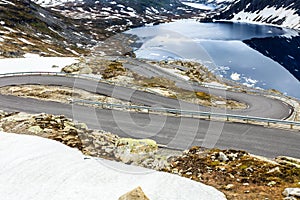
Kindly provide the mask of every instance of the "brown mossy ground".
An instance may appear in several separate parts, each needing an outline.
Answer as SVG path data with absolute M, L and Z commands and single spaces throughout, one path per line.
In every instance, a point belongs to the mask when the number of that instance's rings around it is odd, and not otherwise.
M 122 75 L 127 71 L 123 66 L 121 62 L 116 61 L 114 62 L 109 63 L 103 71 L 102 74 L 103 78 L 107 79 L 112 78 L 117 76 Z
M 171 167 L 163 171 L 165 171 L 177 174 L 181 176 L 213 186 L 225 193 L 229 200 L 258 199 L 283 199 L 282 193 L 286 187 L 299 187 L 300 177 L 300 169 L 294 165 L 290 164 L 281 164 L 257 158 L 243 151 L 225 150 L 224 151 L 215 149 L 211 150 L 204 150 L 199 147 L 193 147 L 182 155 L 174 159 L 171 163 Z M 221 159 L 220 152 L 227 156 L 228 160 L 225 161 Z M 227 186 L 233 184 L 229 187 Z

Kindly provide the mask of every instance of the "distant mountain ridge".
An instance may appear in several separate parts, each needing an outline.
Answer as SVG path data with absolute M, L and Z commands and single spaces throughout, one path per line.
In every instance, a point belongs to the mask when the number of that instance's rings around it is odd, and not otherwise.
M 141 26 L 148 23 L 161 23 L 173 19 L 186 18 L 197 15 L 197 10 L 184 5 L 178 0 L 121 0 L 72 0 L 68 1 L 64 0 L 33 0 L 37 3 L 54 11 L 56 11 L 67 17 L 74 19 L 79 19 L 87 25 L 85 25 L 100 32 L 99 28 L 103 29 L 111 33 L 124 31 L 130 28 Z
M 96 44 L 116 34 L 124 31 L 130 28 L 141 26 L 150 23 L 161 23 L 169 21 L 173 19 L 188 18 L 191 16 L 196 15 L 198 11 L 184 5 L 179 0 L 162 0 L 158 1 L 154 0 L 97 0 L 99 1 L 90 0 L 0 0 L 0 57 L 17 57 L 22 55 L 27 52 L 40 54 L 46 56 L 72 56 L 87 53 Z
M 294 29 L 300 29 L 300 0 L 235 0 L 234 1 L 225 7 L 224 7 L 217 12 L 220 12 L 211 18 L 218 19 L 223 19 L 240 21 L 249 22 L 256 22 L 277 25 Z

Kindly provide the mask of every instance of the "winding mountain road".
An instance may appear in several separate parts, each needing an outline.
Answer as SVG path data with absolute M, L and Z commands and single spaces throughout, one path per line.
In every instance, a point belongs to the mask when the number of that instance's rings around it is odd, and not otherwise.
M 259 126 L 245 124 L 220 122 L 181 117 L 176 117 L 161 115 L 129 112 L 123 111 L 100 109 L 82 106 L 48 101 L 44 101 L 7 95 L 0 95 L 0 109 L 8 111 L 21 111 L 31 113 L 40 113 L 63 114 L 69 117 L 87 124 L 90 128 L 108 130 L 123 137 L 146 138 L 144 137 L 155 139 L 158 143 L 166 145 L 171 148 L 179 149 L 183 150 L 194 145 L 209 147 L 243 149 L 255 154 L 270 157 L 274 157 L 280 155 L 285 155 L 299 158 L 300 152 L 299 144 L 300 138 L 299 132 L 267 128 Z M 211 111 L 210 108 L 200 106 L 168 98 L 154 94 L 122 87 L 109 85 L 105 83 L 97 82 L 91 80 L 60 76 L 36 75 L 22 76 L 4 77 L 0 78 L 0 86 L 29 84 L 52 85 L 72 87 L 125 100 L 143 104 L 150 106 L 161 106 L 188 110 Z M 229 111 L 236 114 L 244 113 L 248 115 L 263 117 L 270 117 L 279 119 L 288 117 L 290 107 L 279 101 L 260 96 L 236 93 L 227 91 L 227 95 L 231 95 L 242 101 L 246 100 L 250 105 L 248 109 L 243 110 Z
M 63 76 L 41 75 L 27 75 L 25 76 L 13 76 L 0 78 L 0 87 L 7 86 L 32 84 L 45 85 L 66 86 L 66 87 L 82 89 L 90 92 L 108 96 L 138 104 L 142 104 L 148 106 L 162 107 L 186 110 L 213 112 L 233 114 L 278 119 L 284 119 L 290 116 L 291 112 L 290 106 L 278 100 L 256 95 L 226 91 L 215 89 L 209 89 L 204 87 L 181 83 L 181 87 L 195 91 L 203 91 L 220 96 L 224 96 L 241 102 L 245 102 L 248 106 L 248 109 L 236 110 L 227 110 L 215 108 L 211 108 L 190 103 L 171 98 L 169 98 L 159 95 L 120 86 L 111 85 L 107 83 L 99 82 L 92 80 Z

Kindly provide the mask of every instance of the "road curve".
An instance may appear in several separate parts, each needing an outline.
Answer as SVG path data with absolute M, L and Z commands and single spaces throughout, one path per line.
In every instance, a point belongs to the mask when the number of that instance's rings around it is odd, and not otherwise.
M 204 88 L 200 86 L 181 83 L 181 87 L 188 89 L 208 92 L 220 96 L 225 96 L 228 98 L 247 103 L 248 107 L 247 109 L 235 110 L 212 108 L 197 105 L 151 93 L 132 89 L 124 87 L 111 85 L 106 83 L 85 79 L 71 77 L 44 75 L 28 75 L 24 76 L 18 76 L 4 77 L 0 78 L 0 87 L 6 86 L 17 85 L 32 84 L 47 85 L 66 86 L 66 87 L 82 89 L 90 92 L 109 96 L 126 101 L 129 101 L 138 104 L 142 104 L 147 106 L 151 106 L 171 108 L 186 110 L 212 112 L 234 114 L 248 116 L 260 117 L 278 119 L 283 119 L 289 117 L 291 113 L 291 109 L 290 106 L 280 101 L 262 96 L 221 90 Z
M 181 149 L 182 150 L 195 145 L 210 147 L 242 149 L 258 155 L 273 157 L 280 155 L 285 155 L 299 158 L 300 152 L 298 141 L 300 141 L 300 132 L 266 128 L 259 126 L 235 123 L 230 123 L 202 120 L 190 118 L 138 113 L 133 113 L 122 111 L 98 109 L 76 105 L 72 105 L 55 102 L 44 101 L 7 95 L 0 95 L 0 109 L 10 111 L 21 111 L 31 113 L 41 113 L 62 114 L 79 121 L 84 122 L 91 128 L 107 130 L 124 137 L 145 138 L 145 137 L 155 139 L 158 143 L 166 145 L 171 148 Z M 151 106 L 156 105 L 174 108 L 210 111 L 210 108 L 204 107 L 149 93 L 111 85 L 104 83 L 100 83 L 90 80 L 69 77 L 32 75 L 30 76 L 4 77 L 0 79 L 0 86 L 30 84 L 55 85 L 79 88 L 92 92 L 97 93 Z M 236 113 L 243 112 L 253 116 L 280 118 L 285 118 L 288 114 L 288 106 L 279 101 L 259 96 L 243 94 L 237 98 L 244 98 L 249 102 L 250 108 L 242 111 L 230 111 Z M 239 93 L 228 92 L 228 95 L 238 95 Z M 260 104 L 264 105 L 262 108 Z
M 262 96 L 258 96 L 237 92 L 226 91 L 218 89 L 208 88 L 199 85 L 199 84 L 187 81 L 183 79 L 179 76 L 172 73 L 162 68 L 155 65 L 151 65 L 146 62 L 137 59 L 133 59 L 127 58 L 128 62 L 124 64 L 123 63 L 124 67 L 146 77 L 164 77 L 175 82 L 177 87 L 188 90 L 205 92 L 216 96 L 220 96 L 229 99 L 231 99 L 245 103 L 249 106 L 247 109 L 237 111 L 214 109 L 212 110 L 215 112 L 233 114 L 248 116 L 252 116 L 269 118 L 280 119 L 286 119 L 290 115 L 292 111 L 292 107 L 277 100 L 273 100 L 269 98 Z M 181 70 L 185 71 L 184 67 L 183 66 Z M 177 65 L 173 67 L 178 67 Z
M 144 138 L 151 138 L 162 144 L 166 145 L 171 148 L 183 150 L 195 145 L 204 146 L 207 144 L 212 143 L 214 147 L 228 149 L 228 148 L 245 150 L 251 153 L 272 158 L 280 155 L 284 155 L 299 158 L 300 154 L 299 144 L 300 138 L 300 133 L 295 131 L 289 131 L 278 129 L 265 128 L 260 126 L 236 123 L 228 123 L 212 121 L 181 117 L 175 117 L 159 115 L 139 113 L 131 113 L 123 111 L 99 109 L 77 105 L 73 105 L 47 101 L 42 101 L 34 99 L 5 95 L 0 95 L 0 109 L 8 111 L 21 111 L 31 113 L 39 113 L 62 114 L 73 119 L 86 123 L 90 128 L 109 131 L 123 137 Z

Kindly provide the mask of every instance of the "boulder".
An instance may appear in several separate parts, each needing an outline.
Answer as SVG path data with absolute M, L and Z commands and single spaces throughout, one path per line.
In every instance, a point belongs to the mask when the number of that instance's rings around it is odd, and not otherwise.
M 116 146 L 128 149 L 130 153 L 143 153 L 156 152 L 158 148 L 157 144 L 154 140 L 148 139 L 143 139 L 137 140 L 139 139 L 125 138 L 120 138 L 118 141 L 117 139 Z
M 222 152 L 219 152 L 219 158 L 218 158 L 221 162 L 225 162 L 229 160 L 227 156 Z
M 71 73 L 78 72 L 80 69 L 80 67 L 78 63 L 74 63 L 76 64 L 69 65 L 63 68 L 62 71 L 62 72 L 67 73 Z
M 146 196 L 141 187 L 138 187 L 129 192 L 123 195 L 118 199 L 120 200 L 148 200 L 150 199 Z
M 29 131 L 33 133 L 39 133 L 43 131 L 43 129 L 39 126 L 31 126 L 33 127 L 29 127 L 28 130 Z
M 286 197 L 295 197 L 300 198 L 300 188 L 286 188 L 283 192 L 282 194 Z
M 24 121 L 30 119 L 32 115 L 26 113 L 22 113 L 22 112 L 15 115 L 12 115 L 8 117 L 5 118 L 6 121 L 19 122 Z
M 94 71 L 89 67 L 84 67 L 79 70 L 79 74 L 90 74 Z
M 224 189 L 227 190 L 231 190 L 235 187 L 234 186 L 233 184 L 230 184 L 226 185 Z
M 141 165 L 144 161 L 144 164 L 149 162 L 149 158 L 150 160 L 155 157 L 155 153 L 157 152 L 158 147 L 156 142 L 152 140 L 148 139 L 143 139 L 137 140 L 139 139 L 125 138 L 121 138 L 116 141 L 116 148 L 114 152 L 115 157 L 120 160 L 124 163 L 130 164 Z M 149 167 L 148 165 L 146 166 L 142 165 L 145 167 Z

